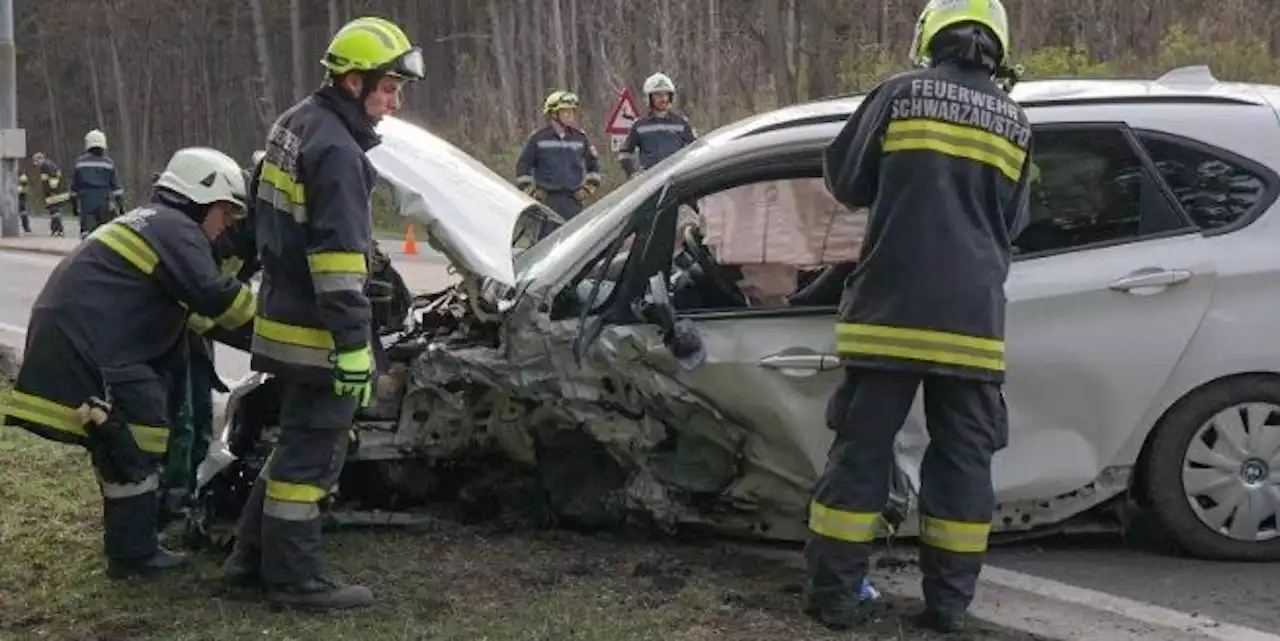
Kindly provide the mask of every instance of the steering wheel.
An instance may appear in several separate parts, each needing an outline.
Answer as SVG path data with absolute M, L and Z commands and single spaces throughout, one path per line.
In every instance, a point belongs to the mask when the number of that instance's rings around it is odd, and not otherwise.
M 683 241 L 682 245 L 685 252 L 696 262 L 704 276 L 716 290 L 728 300 L 738 305 L 747 306 L 746 299 L 738 288 L 727 280 L 707 249 L 702 245 L 699 230 L 694 226 L 690 225 L 684 229 Z

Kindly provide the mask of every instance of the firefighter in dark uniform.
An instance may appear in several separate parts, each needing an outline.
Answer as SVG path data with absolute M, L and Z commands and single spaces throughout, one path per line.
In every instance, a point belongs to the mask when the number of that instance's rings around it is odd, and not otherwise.
M 580 213 L 586 199 L 597 191 L 601 181 L 599 156 L 596 149 L 582 129 L 576 125 L 580 101 L 576 94 L 566 91 L 554 91 L 546 98 L 543 105 L 543 112 L 549 121 L 547 125 L 533 132 L 527 141 L 517 161 L 517 187 L 544 203 L 566 221 Z
M 58 166 L 42 152 L 36 152 L 33 156 L 33 161 L 37 168 L 42 186 L 42 190 L 46 212 L 50 217 L 51 236 L 59 237 L 66 236 L 61 213 L 71 198 Z
M 20 172 L 18 177 L 19 185 L 18 197 L 19 201 L 19 210 L 21 226 L 24 233 L 31 233 L 30 218 L 27 207 L 28 179 L 25 172 Z
M 55 268 L 32 308 L 22 366 L 8 403 L 0 408 L 6 424 L 22 427 L 44 438 L 87 447 L 99 480 L 103 501 L 104 544 L 108 575 L 115 578 L 150 574 L 183 565 L 184 557 L 161 548 L 157 534 L 157 466 L 164 455 L 168 436 L 165 373 L 182 351 L 188 323 L 200 318 L 217 327 L 214 337 L 249 333 L 256 306 L 252 290 L 218 274 L 209 245 L 245 207 L 244 184 L 234 160 L 209 148 L 187 148 L 174 153 L 150 203 L 100 227 Z M 101 322 L 105 315 L 120 322 Z
M 836 432 L 825 470 L 814 489 L 809 514 L 807 613 L 831 627 L 849 627 L 858 621 L 857 594 L 888 497 L 895 438 L 921 385 L 931 442 L 922 464 L 920 498 L 920 558 L 926 607 L 920 623 L 943 632 L 961 629 L 983 561 L 994 505 L 990 466 L 993 455 L 1007 444 L 1007 415 L 1002 393 L 1004 369 L 1005 282 L 1011 262 L 1011 242 L 1027 221 L 1032 134 L 1025 113 L 996 81 L 1007 74 L 1008 26 L 1000 0 L 933 0 L 920 15 L 911 55 L 924 68 L 897 75 L 870 92 L 825 153 L 826 184 L 833 196 L 851 209 L 871 208 L 859 265 L 848 280 L 839 311 L 836 346 L 846 365 L 846 379 L 828 403 L 827 423 Z
M 233 582 L 265 586 L 267 599 L 279 604 L 314 609 L 349 608 L 370 605 L 374 597 L 367 587 L 344 584 L 325 570 L 321 552 L 321 503 L 340 474 L 356 412 L 371 401 L 373 367 L 371 305 L 364 292 L 372 233 L 370 200 L 377 173 L 364 153 L 380 142 L 374 128 L 381 117 L 397 110 L 403 82 L 424 78 L 423 56 L 397 25 L 379 18 L 361 17 L 346 24 L 333 38 L 321 63 L 329 70 L 326 84 L 281 115 L 270 129 L 255 193 L 254 226 L 262 269 L 261 304 L 252 343 L 252 368 L 275 375 L 281 381 L 280 438 L 241 515 L 233 551 L 224 564 L 224 575 Z
M 111 219 L 113 212 L 123 212 L 123 193 L 115 163 L 106 153 L 107 137 L 102 131 L 95 129 L 85 135 L 85 153 L 77 158 L 70 186 L 72 210 L 79 217 L 80 237 L 84 238 L 101 224 Z
M 647 97 L 649 113 L 633 124 L 619 152 L 619 161 L 628 177 L 652 167 L 697 139 L 697 131 L 685 117 L 671 110 L 675 95 L 675 85 L 666 74 L 656 73 L 646 79 L 642 89 Z

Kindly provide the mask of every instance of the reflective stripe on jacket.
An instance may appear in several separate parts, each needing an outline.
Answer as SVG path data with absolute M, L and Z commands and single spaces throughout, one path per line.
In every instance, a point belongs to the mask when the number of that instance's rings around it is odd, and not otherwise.
M 588 184 L 599 185 L 601 179 L 598 153 L 582 130 L 571 127 L 566 129 L 563 135 L 558 134 L 552 125 L 548 124 L 534 132 L 527 141 L 517 161 L 517 184 L 522 188 L 532 185 L 549 192 L 573 192 Z
M 77 201 L 77 211 L 95 213 L 108 211 L 112 199 L 123 198 L 123 189 L 121 188 L 115 163 L 110 157 L 102 153 L 88 152 L 77 158 L 70 186 L 71 195 Z
M 850 208 L 871 208 L 858 266 L 848 279 L 841 306 L 836 347 L 848 364 L 1001 380 L 1004 375 L 1005 282 L 1011 262 L 1011 241 L 1027 222 L 1032 130 L 1022 108 L 997 87 L 984 72 L 945 64 L 894 76 L 870 93 L 825 153 L 826 183 L 833 196 Z
M 663 116 L 650 113 L 633 124 L 619 152 L 621 158 L 629 162 L 638 161 L 637 165 L 638 169 L 648 169 L 697 140 L 697 133 L 686 118 L 673 112 L 669 112 Z
M 254 195 L 253 228 L 262 271 L 260 315 L 255 319 L 251 364 L 257 370 L 312 381 L 328 381 L 332 375 L 332 354 L 359 348 L 372 342 L 370 304 L 363 290 L 367 278 L 371 233 L 370 199 L 377 174 L 364 152 L 379 141 L 357 104 L 337 95 L 337 89 L 325 87 L 285 112 L 272 126 Z
M 63 179 L 59 168 L 51 161 L 46 159 L 39 167 L 39 171 L 44 197 L 45 208 L 52 208 L 63 204 L 69 201 L 71 196 Z

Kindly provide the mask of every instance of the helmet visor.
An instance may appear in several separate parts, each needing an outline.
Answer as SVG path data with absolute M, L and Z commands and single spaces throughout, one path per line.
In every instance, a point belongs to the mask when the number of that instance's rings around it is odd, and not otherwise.
M 424 58 L 420 49 L 416 47 L 398 57 L 389 64 L 388 69 L 389 74 L 409 79 L 418 80 L 425 78 L 425 63 Z

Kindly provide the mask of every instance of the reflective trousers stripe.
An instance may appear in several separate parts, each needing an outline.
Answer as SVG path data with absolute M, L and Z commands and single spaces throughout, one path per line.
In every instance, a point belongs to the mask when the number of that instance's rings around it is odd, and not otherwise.
M 159 263 L 159 258 L 149 244 L 138 233 L 121 223 L 113 221 L 94 230 L 88 237 L 102 243 L 112 250 L 144 274 L 150 275 L 154 273 Z
M 816 501 L 810 501 L 808 526 L 810 531 L 828 538 L 854 543 L 869 543 L 875 540 L 877 531 L 876 526 L 881 514 L 877 512 L 856 512 L 846 511 L 824 505 Z
M 170 431 L 169 428 L 160 426 L 150 426 L 130 423 L 128 426 L 135 442 L 142 451 L 151 454 L 167 454 Z
M 67 192 L 52 195 L 45 198 L 46 205 L 56 205 L 68 202 L 71 198 L 71 194 Z
M 920 539 L 922 544 L 938 549 L 958 553 L 981 553 L 987 550 L 991 523 L 978 523 L 955 521 L 926 516 L 921 518 L 921 530 Z
M 100 487 L 103 498 L 113 500 L 126 499 L 159 490 L 159 478 L 158 474 L 152 474 L 139 483 L 127 484 L 116 484 L 100 481 Z
M 284 520 L 297 521 L 304 521 L 318 518 L 320 514 L 319 503 L 325 496 L 325 489 L 311 485 L 268 479 L 263 511 L 265 515 Z
M 334 349 L 333 335 L 325 330 L 288 324 L 258 316 L 254 320 L 253 352 L 283 363 L 326 369 L 332 368 L 330 357 Z
M 839 323 L 836 330 L 837 352 L 842 355 L 862 355 L 881 356 L 961 366 L 984 370 L 1001 371 L 1005 370 L 1004 341 L 939 331 L 854 323 Z
M 884 138 L 882 148 L 886 154 L 901 151 L 929 151 L 986 164 L 996 169 L 1015 182 L 1020 180 L 1027 151 L 1005 138 L 980 128 L 921 118 L 893 121 L 888 125 Z

